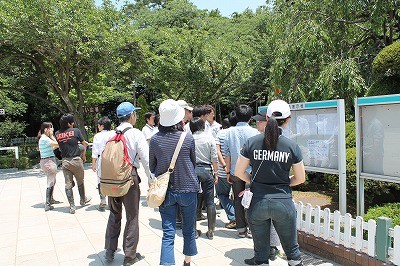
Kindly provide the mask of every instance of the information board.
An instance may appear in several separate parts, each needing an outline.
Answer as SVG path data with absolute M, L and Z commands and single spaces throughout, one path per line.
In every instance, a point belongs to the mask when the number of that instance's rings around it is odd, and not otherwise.
M 399 121 L 400 113 L 400 94 L 395 95 L 389 95 L 357 98 L 355 101 L 355 107 L 356 115 L 355 119 L 356 127 L 357 168 L 357 197 L 358 201 L 357 208 L 357 215 L 364 215 L 364 179 L 371 179 L 391 182 L 400 183 L 400 125 Z

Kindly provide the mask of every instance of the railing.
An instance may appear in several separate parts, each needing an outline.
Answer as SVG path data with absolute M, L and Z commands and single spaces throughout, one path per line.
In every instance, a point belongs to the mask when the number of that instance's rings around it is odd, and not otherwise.
M 366 223 L 360 215 L 353 219 L 351 214 L 347 213 L 343 216 L 340 212 L 336 210 L 332 213 L 328 207 L 321 211 L 320 205 L 313 208 L 311 204 L 304 205 L 300 200 L 296 205 L 297 213 L 297 228 L 301 231 L 333 242 L 336 244 L 341 244 L 347 248 L 352 248 L 357 251 L 365 253 L 372 257 L 375 257 L 381 260 L 388 260 L 396 265 L 400 265 L 400 225 L 393 228 L 387 228 L 391 225 L 391 220 L 383 217 L 379 219 L 380 225 L 374 220 L 370 220 Z M 376 245 L 377 238 L 383 239 L 386 245 Z

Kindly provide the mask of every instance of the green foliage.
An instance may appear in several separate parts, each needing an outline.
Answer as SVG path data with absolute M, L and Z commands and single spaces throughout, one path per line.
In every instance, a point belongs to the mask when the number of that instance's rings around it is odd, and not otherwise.
M 17 162 L 17 166 L 19 170 L 24 170 L 30 168 L 32 165 L 32 163 L 28 157 L 20 157 Z
M 17 165 L 17 160 L 15 158 L 11 157 L 0 156 L 0 169 L 2 169 L 15 168 Z
M 384 216 L 392 219 L 392 227 L 397 226 L 395 225 L 400 225 L 400 203 L 388 203 L 381 206 L 376 206 L 369 208 L 367 212 L 364 217 L 364 220 L 367 221 L 370 219 L 376 220 L 377 221 L 379 217 Z
M 345 131 L 346 137 L 345 135 L 346 141 L 346 149 L 355 147 L 356 145 L 356 139 L 355 122 L 353 121 L 351 122 L 346 122 L 345 127 Z
M 87 149 L 86 152 L 86 163 L 92 163 L 92 149 Z
M 23 132 L 25 128 L 25 124 L 21 122 L 15 121 L 15 122 L 10 119 L 6 119 L 5 121 L 1 122 L 0 123 L 0 146 L 10 146 L 11 144 L 11 139 L 14 138 L 21 137 L 23 136 Z
M 380 79 L 384 77 L 391 77 L 395 76 L 400 78 L 400 41 L 398 41 L 381 50 L 375 58 L 372 64 L 373 73 L 376 78 Z
M 372 64 L 372 68 L 374 77 L 374 81 L 370 87 L 368 91 L 367 96 L 394 94 L 400 93 L 400 41 L 398 41 L 381 50 L 375 58 Z
M 389 77 L 383 77 L 375 81 L 374 82 L 370 87 L 366 95 L 367 96 L 387 95 L 392 94 L 396 94 L 400 93 L 400 76 L 393 76 Z
M 145 113 L 149 112 L 149 107 L 146 100 L 143 95 L 140 95 L 138 99 L 137 100 L 137 106 L 141 108 L 141 109 L 137 111 L 138 117 L 139 117 L 136 122 L 135 127 L 139 129 L 140 130 L 144 127 L 146 123 L 144 115 L 145 115 Z

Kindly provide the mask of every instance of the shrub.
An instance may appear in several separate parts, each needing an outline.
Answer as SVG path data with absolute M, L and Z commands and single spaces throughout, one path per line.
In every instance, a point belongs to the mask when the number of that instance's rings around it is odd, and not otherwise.
M 22 170 L 27 169 L 31 167 L 31 162 L 29 158 L 27 157 L 20 157 L 17 162 L 17 166 L 19 170 Z
M 86 163 L 91 163 L 92 161 L 92 149 L 89 149 L 89 147 L 86 151 Z
M 0 169 L 15 168 L 17 165 L 16 159 L 11 157 L 0 157 Z
M 388 203 L 381 206 L 376 206 L 369 208 L 367 212 L 364 217 L 364 220 L 367 221 L 370 219 L 376 220 L 377 221 L 379 217 L 384 216 L 392 219 L 392 227 L 397 226 L 395 225 L 400 225 L 400 203 Z
M 400 41 L 397 41 L 381 50 L 375 58 L 372 64 L 373 75 L 378 79 L 384 76 L 396 76 L 400 77 Z

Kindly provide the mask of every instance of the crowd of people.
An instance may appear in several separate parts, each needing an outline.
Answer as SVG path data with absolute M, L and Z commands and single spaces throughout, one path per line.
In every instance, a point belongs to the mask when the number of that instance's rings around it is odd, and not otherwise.
M 159 104 L 158 114 L 152 111 L 145 114 L 146 125 L 141 130 L 134 128 L 137 120 L 136 111 L 141 108 L 127 102 L 122 103 L 115 109 L 120 124 L 112 131 L 112 121 L 107 117 L 102 117 L 98 122 L 98 133 L 94 136 L 92 150 L 92 170 L 97 173 L 100 202 L 99 211 L 105 211 L 107 204 L 110 212 L 105 235 L 105 257 L 108 262 L 112 262 L 117 248 L 121 227 L 122 209 L 125 208 L 126 220 L 123 242 L 124 265 L 132 265 L 144 258 L 137 251 L 139 236 L 139 225 L 138 220 L 141 178 L 136 170 L 142 166 L 149 184 L 169 169 L 176 145 L 180 147 L 169 182 L 165 199 L 159 208 L 161 218 L 163 234 L 161 246 L 160 265 L 175 265 L 174 248 L 174 239 L 177 228 L 181 227 L 184 242 L 183 251 L 185 257 L 183 265 L 190 265 L 192 256 L 197 254 L 196 240 L 202 232 L 197 229 L 196 221 L 206 219 L 208 227 L 206 237 L 212 241 L 216 228 L 216 198 L 226 214 L 228 221 L 224 226 L 229 229 L 236 229 L 238 237 L 252 238 L 254 245 L 254 257 L 243 260 L 247 265 L 264 265 L 275 259 L 279 251 L 277 247 L 281 245 L 287 257 L 289 265 L 302 265 L 296 233 L 296 212 L 292 198 L 291 187 L 303 183 L 305 179 L 305 172 L 300 149 L 296 143 L 282 135 L 282 129 L 287 126 L 290 119 L 290 109 L 288 104 L 281 100 L 272 101 L 266 110 L 260 112 L 253 116 L 253 109 L 247 105 L 239 105 L 220 124 L 215 121 L 215 109 L 210 105 L 192 106 L 185 101 L 168 99 Z M 74 127 L 74 117 L 69 113 L 60 118 L 60 130 L 54 133 L 52 124 L 48 122 L 42 123 L 39 144 L 41 168 L 47 177 L 45 211 L 53 210 L 53 204 L 60 203 L 52 198 L 56 179 L 57 167 L 53 149 L 59 148 L 61 152 L 62 169 L 65 180 L 65 191 L 70 206 L 68 211 L 73 215 L 76 210 L 72 189 L 77 182 L 81 206 L 87 205 L 92 198 L 85 194 L 83 165 L 88 144 L 80 130 Z M 132 170 L 130 174 L 131 185 L 124 195 L 106 197 L 101 188 L 101 155 L 110 139 L 121 132 L 124 136 L 125 148 Z M 249 124 L 252 118 L 256 123 L 256 129 Z M 248 204 L 243 204 L 242 195 L 248 200 Z M 206 216 L 202 214 L 202 209 L 206 209 Z

